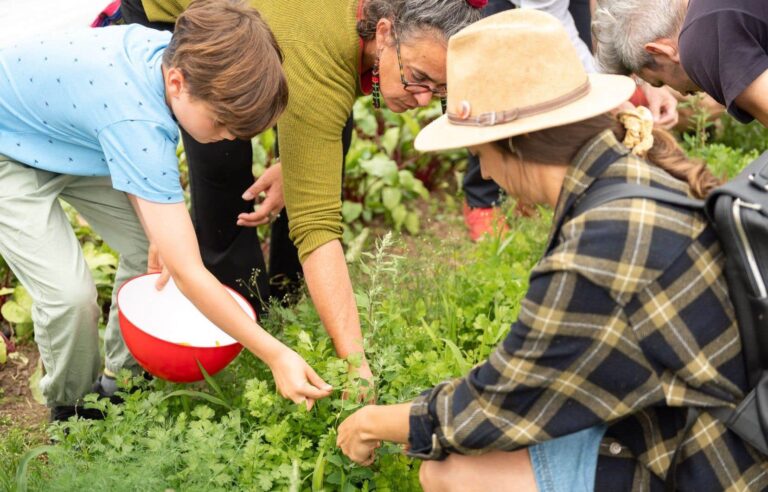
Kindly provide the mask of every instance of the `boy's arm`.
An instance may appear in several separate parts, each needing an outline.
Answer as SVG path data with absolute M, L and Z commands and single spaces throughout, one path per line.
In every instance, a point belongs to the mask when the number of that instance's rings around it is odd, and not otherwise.
M 306 401 L 309 408 L 315 400 L 329 395 L 331 389 L 300 356 L 266 332 L 256 323 L 250 319 L 216 278 L 203 265 L 190 217 L 183 203 L 161 204 L 147 201 L 129 194 L 129 196 L 149 239 L 157 249 L 160 256 L 179 289 L 210 321 L 237 340 L 270 367 L 277 386 L 283 396 L 297 403 Z

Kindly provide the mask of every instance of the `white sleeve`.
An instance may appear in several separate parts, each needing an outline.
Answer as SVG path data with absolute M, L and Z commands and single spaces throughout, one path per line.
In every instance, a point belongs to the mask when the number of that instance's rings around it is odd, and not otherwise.
M 584 67 L 587 72 L 592 73 L 597 72 L 594 58 L 589 49 L 580 37 L 572 17 L 569 10 L 569 0 L 512 0 L 512 3 L 521 8 L 532 8 L 546 12 L 558 19 L 563 25 L 578 53 Z

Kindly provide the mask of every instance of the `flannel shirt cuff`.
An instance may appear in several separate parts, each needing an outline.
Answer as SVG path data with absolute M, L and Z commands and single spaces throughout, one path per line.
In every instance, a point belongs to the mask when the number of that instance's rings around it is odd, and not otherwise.
M 444 383 L 423 393 L 413 401 L 409 418 L 410 429 L 408 438 L 409 444 L 408 456 L 424 460 L 440 460 L 445 458 L 448 454 L 444 449 L 438 436 L 440 432 L 439 422 L 433 417 L 435 400 Z

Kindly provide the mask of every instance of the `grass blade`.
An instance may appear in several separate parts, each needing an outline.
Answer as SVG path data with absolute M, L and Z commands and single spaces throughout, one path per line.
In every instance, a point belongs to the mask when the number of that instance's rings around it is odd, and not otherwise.
M 231 406 L 225 401 L 215 396 L 203 392 L 191 390 L 176 390 L 164 396 L 160 401 L 163 401 L 172 397 L 181 396 L 186 396 L 196 398 L 200 398 L 206 400 L 211 403 L 221 406 L 231 410 Z
M 226 401 L 226 397 L 225 397 L 223 392 L 218 384 L 209 374 L 202 365 L 199 360 L 196 360 L 198 366 L 201 372 L 206 383 L 210 386 L 223 401 Z
M 443 339 L 443 341 L 448 348 L 452 354 L 457 365 L 460 370 L 460 373 L 465 374 L 471 370 L 472 366 L 465 358 L 456 344 L 451 341 L 447 339 Z
M 17 490 L 20 492 L 27 492 L 27 469 L 31 461 L 39 456 L 50 452 L 56 449 L 54 446 L 46 445 L 31 449 L 25 454 L 19 462 L 19 466 L 17 470 L 16 477 Z
M 313 472 L 312 479 L 312 492 L 322 492 L 326 489 L 323 488 L 325 467 L 325 454 L 326 450 L 324 445 L 323 448 L 319 454 L 316 460 Z

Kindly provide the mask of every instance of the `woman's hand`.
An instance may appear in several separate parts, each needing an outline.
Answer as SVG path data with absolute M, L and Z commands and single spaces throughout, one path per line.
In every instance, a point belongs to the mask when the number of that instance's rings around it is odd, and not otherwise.
M 364 356 L 360 364 L 349 363 L 348 370 L 350 376 L 352 380 L 356 381 L 357 387 L 355 394 L 357 402 L 364 402 L 368 404 L 376 404 L 375 380 L 367 361 Z M 343 401 L 349 399 L 350 395 L 348 391 L 345 391 L 342 396 Z
M 677 107 L 678 101 L 672 93 L 667 87 L 654 87 L 645 82 L 640 88 L 644 93 L 654 119 L 654 125 L 664 129 L 671 129 L 677 124 L 679 117 Z
M 345 455 L 357 463 L 367 466 L 373 462 L 375 449 L 381 445 L 381 441 L 385 441 L 403 444 L 408 444 L 409 420 L 412 402 L 391 405 L 370 405 L 360 409 L 348 417 L 338 428 L 337 445 Z
M 252 186 L 247 189 L 242 196 L 243 200 L 255 200 L 262 191 L 266 196 L 255 211 L 250 213 L 242 213 L 238 215 L 237 221 L 237 225 L 248 227 L 253 227 L 273 221 L 284 207 L 283 185 L 281 165 L 278 161 L 278 163 L 266 169 L 262 176 L 257 179 Z
M 357 463 L 364 466 L 368 466 L 373 463 L 375 456 L 375 450 L 381 446 L 381 441 L 370 436 L 366 429 L 372 422 L 371 409 L 376 408 L 372 406 L 367 406 L 360 409 L 348 417 L 338 428 L 337 445 L 348 458 Z
M 284 347 L 278 355 L 267 362 L 273 375 L 277 388 L 282 396 L 298 404 L 305 403 L 309 411 L 314 404 L 315 400 L 321 399 L 330 395 L 332 387 L 319 377 L 315 371 L 308 365 L 304 359 L 291 349 Z

